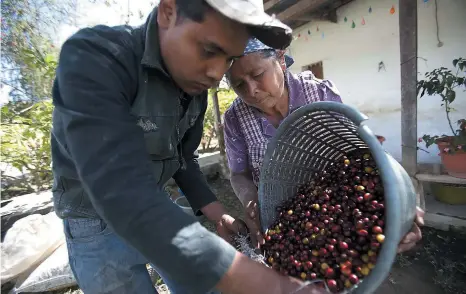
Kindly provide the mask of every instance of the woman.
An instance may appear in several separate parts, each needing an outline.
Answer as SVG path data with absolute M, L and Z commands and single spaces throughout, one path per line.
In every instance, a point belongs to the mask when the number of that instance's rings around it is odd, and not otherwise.
M 340 95 L 333 83 L 327 80 L 319 80 L 309 71 L 305 71 L 299 74 L 293 74 L 287 70 L 293 63 L 293 59 L 282 52 L 268 47 L 256 39 L 250 39 L 242 57 L 234 61 L 226 76 L 229 83 L 238 96 L 225 114 L 224 120 L 224 133 L 228 162 L 231 173 L 231 182 L 233 189 L 245 208 L 246 212 L 246 223 L 251 232 L 251 239 L 257 248 L 263 241 L 260 230 L 257 206 L 258 195 L 257 190 L 262 162 L 266 149 L 267 143 L 275 134 L 277 128 L 287 115 L 304 105 L 319 101 L 332 101 L 342 103 Z M 409 250 L 421 239 L 421 233 L 418 226 L 414 224 L 412 232 L 405 236 L 399 248 L 399 252 Z M 419 209 L 416 222 L 422 226 L 424 212 Z

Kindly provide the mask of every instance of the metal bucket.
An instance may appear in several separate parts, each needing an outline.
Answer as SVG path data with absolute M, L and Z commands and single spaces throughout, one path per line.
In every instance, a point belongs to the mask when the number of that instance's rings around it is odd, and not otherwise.
M 189 202 L 185 196 L 180 196 L 173 202 L 177 205 L 186 213 L 190 215 L 195 216 L 193 211 L 189 203 Z

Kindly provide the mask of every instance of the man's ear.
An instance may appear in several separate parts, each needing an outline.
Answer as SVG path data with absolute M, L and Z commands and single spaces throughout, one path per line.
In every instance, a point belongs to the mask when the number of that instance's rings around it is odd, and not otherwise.
M 157 11 L 157 21 L 160 28 L 167 29 L 175 25 L 177 18 L 177 13 L 176 0 L 160 0 Z

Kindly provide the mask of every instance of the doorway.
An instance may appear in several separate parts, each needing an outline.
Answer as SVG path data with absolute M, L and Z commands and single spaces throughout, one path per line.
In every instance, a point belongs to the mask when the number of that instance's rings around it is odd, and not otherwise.
M 312 71 L 316 78 L 321 79 L 325 78 L 324 77 L 323 70 L 323 64 L 321 60 L 320 62 L 319 62 L 304 66 L 302 69 L 304 71 L 308 70 Z

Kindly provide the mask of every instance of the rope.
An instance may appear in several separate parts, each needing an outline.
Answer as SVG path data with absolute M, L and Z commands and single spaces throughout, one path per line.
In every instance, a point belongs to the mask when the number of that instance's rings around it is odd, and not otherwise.
M 437 45 L 438 47 L 442 47 L 443 46 L 443 42 L 440 39 L 439 34 L 439 30 L 438 13 L 438 5 L 437 0 L 434 1 L 435 5 L 435 13 L 436 29 L 436 34 L 438 43 Z

